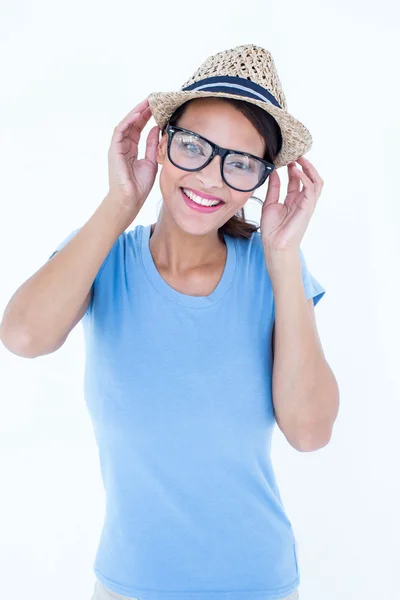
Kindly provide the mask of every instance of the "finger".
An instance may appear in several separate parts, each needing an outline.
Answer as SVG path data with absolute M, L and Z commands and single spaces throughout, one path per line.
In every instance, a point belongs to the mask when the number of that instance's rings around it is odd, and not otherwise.
M 129 138 L 131 125 L 141 117 L 141 113 L 137 112 L 131 116 L 129 121 L 124 122 L 120 122 L 115 128 L 113 134 L 113 141 L 120 142 L 124 140 Z
M 278 174 L 276 170 L 273 170 L 271 174 L 269 175 L 268 180 L 268 188 L 265 200 L 263 204 L 263 208 L 269 205 L 279 202 L 280 186 L 280 179 Z
M 315 202 L 316 196 L 315 191 L 315 187 L 313 183 L 304 172 L 299 169 L 295 169 L 296 177 L 300 178 L 303 184 L 303 189 L 301 190 L 304 194 L 305 199 L 311 202 Z
M 309 178 L 307 174 L 296 166 L 292 171 L 292 175 L 295 177 L 300 175 L 302 176 L 301 179 L 303 182 L 303 184 L 305 180 L 310 188 L 310 185 L 313 189 L 314 185 L 314 182 Z
M 137 120 L 141 118 L 142 114 L 150 108 L 146 104 L 145 100 L 136 107 L 130 111 L 126 117 L 119 122 L 115 129 L 119 128 L 117 129 L 124 131 L 126 136 L 129 132 L 129 129 Z M 151 115 L 151 110 L 150 113 Z
M 288 189 L 287 187 L 288 194 L 295 194 L 299 192 L 300 190 L 300 180 L 296 175 L 299 170 L 294 162 L 290 162 L 288 166 Z
M 152 116 L 151 110 L 150 107 L 145 108 L 138 118 L 132 123 L 132 128 L 140 133 L 141 133 L 144 128 L 149 120 Z
M 133 108 L 120 122 L 120 124 L 129 121 L 132 116 L 136 113 L 141 112 L 148 106 L 149 106 L 148 98 L 145 98 L 145 99 Z
M 297 162 L 302 166 L 303 170 L 308 176 L 313 183 L 321 186 L 322 187 L 324 183 L 322 179 L 316 169 L 309 160 L 304 157 L 297 158 Z
M 285 206 L 287 206 L 290 210 L 296 204 L 296 200 L 299 196 L 300 192 L 300 178 L 296 176 L 298 170 L 294 161 L 287 164 L 288 172 L 288 178 L 287 195 L 284 201 Z
M 154 126 L 150 131 L 147 138 L 146 145 L 145 158 L 151 161 L 153 164 L 157 165 L 156 155 L 157 149 L 159 142 L 159 136 L 160 130 L 158 126 Z
M 124 136 L 131 140 L 137 144 L 139 143 L 141 133 L 152 115 L 149 106 L 141 113 L 135 113 L 132 117 L 130 121 L 123 128 Z
M 317 201 L 321 193 L 322 187 L 323 189 L 324 182 L 313 165 L 308 160 L 301 156 L 298 160 L 299 164 L 303 167 L 303 170 L 307 175 L 312 182 L 314 186 L 314 191 L 315 201 Z

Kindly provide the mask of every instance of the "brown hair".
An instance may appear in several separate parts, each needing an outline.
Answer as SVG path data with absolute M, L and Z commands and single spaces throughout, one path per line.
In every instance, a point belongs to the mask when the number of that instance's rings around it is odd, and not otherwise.
M 264 110 L 257 106 L 242 100 L 232 98 L 218 97 L 219 100 L 230 103 L 247 117 L 265 141 L 266 147 L 263 159 L 273 163 L 282 146 L 282 137 L 280 128 L 274 117 Z M 247 221 L 242 207 L 239 212 L 228 220 L 224 225 L 219 228 L 218 233 L 221 241 L 224 241 L 223 233 L 236 237 L 250 238 L 253 233 L 260 227 Z M 187 105 L 195 99 L 191 99 L 177 108 L 169 120 L 170 125 L 176 125 L 178 120 L 184 112 Z

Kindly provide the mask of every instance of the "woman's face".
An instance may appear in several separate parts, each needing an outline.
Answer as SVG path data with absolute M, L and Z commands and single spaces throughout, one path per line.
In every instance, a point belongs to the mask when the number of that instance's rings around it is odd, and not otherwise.
M 202 235 L 218 229 L 241 209 L 253 192 L 240 192 L 229 187 L 222 179 L 220 170 L 221 156 L 216 156 L 203 170 L 188 172 L 174 166 L 170 161 L 167 154 L 168 136 L 166 132 L 160 140 L 157 152 L 157 161 L 162 166 L 160 174 L 160 185 L 164 206 L 172 220 L 182 229 L 188 233 Z M 232 105 L 214 98 L 201 98 L 191 101 L 175 125 L 193 131 L 224 148 L 247 152 L 262 158 L 265 150 L 265 141 L 248 119 Z M 207 213 L 192 208 L 184 201 L 183 188 L 199 193 L 207 194 L 222 200 L 223 204 L 215 211 Z

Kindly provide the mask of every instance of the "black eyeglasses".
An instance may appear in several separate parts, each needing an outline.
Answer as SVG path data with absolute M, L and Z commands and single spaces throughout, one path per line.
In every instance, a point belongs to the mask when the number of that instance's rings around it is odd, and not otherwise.
M 207 166 L 216 155 L 221 156 L 221 175 L 224 182 L 233 189 L 244 192 L 251 191 L 261 186 L 275 167 L 273 164 L 251 154 L 244 152 L 222 148 L 195 132 L 168 124 L 166 128 L 168 135 L 168 144 L 167 149 L 169 161 L 177 167 L 186 171 L 198 171 Z

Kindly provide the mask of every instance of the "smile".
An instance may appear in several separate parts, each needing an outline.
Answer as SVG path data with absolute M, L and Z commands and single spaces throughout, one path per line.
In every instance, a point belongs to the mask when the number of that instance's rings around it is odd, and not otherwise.
M 223 201 L 211 200 L 201 197 L 193 193 L 192 191 L 185 188 L 181 188 L 181 193 L 185 202 L 190 208 L 203 212 L 213 212 L 221 207 L 224 203 Z

